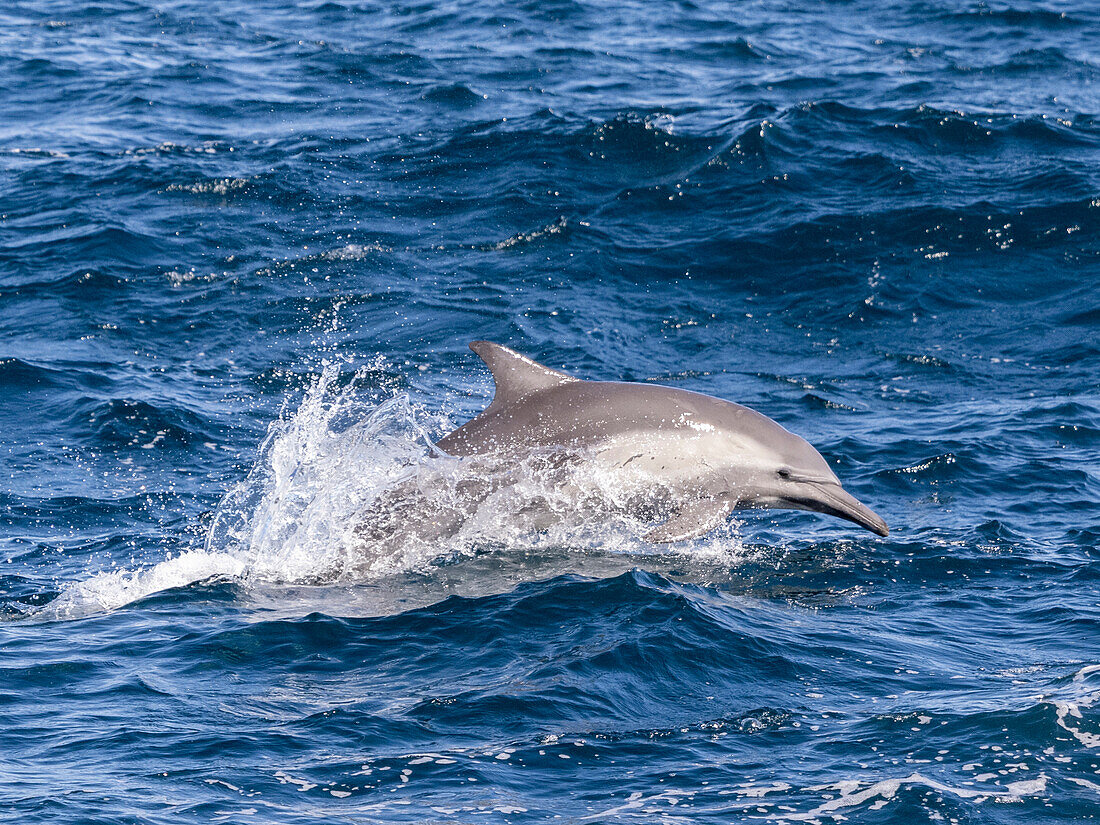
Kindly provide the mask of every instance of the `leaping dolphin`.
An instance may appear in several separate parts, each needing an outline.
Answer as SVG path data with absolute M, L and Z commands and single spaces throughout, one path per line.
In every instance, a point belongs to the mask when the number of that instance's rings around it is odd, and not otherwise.
M 469 346 L 489 367 L 495 383 L 495 397 L 482 413 L 438 441 L 437 447 L 453 456 L 521 460 L 531 455 L 582 454 L 608 472 L 628 474 L 653 490 L 654 498 L 668 503 L 661 511 L 669 517 L 644 536 L 650 542 L 672 542 L 701 536 L 722 523 L 736 509 L 764 508 L 809 510 L 849 520 L 883 537 L 889 533 L 884 520 L 844 490 L 823 457 L 809 443 L 765 416 L 746 407 L 698 393 L 661 385 L 583 380 L 549 368 L 503 346 L 477 340 Z

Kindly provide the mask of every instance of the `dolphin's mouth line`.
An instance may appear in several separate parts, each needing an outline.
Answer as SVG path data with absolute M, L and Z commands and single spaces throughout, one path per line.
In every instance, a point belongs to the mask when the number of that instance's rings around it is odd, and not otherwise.
M 833 482 L 817 481 L 808 481 L 803 483 L 814 492 L 808 496 L 805 491 L 799 495 L 788 497 L 788 501 L 797 507 L 841 518 L 855 523 L 880 536 L 887 536 L 889 532 L 888 526 L 882 518 L 844 490 L 840 485 Z

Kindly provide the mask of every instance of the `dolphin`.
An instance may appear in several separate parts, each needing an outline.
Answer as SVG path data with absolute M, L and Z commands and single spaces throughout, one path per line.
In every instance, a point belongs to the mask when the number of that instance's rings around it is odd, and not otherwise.
M 654 543 L 680 541 L 702 536 L 725 521 L 734 510 L 757 508 L 808 510 L 845 519 L 881 536 L 889 535 L 886 521 L 845 491 L 825 460 L 809 443 L 753 409 L 688 390 L 653 384 L 583 380 L 538 363 L 506 347 L 484 340 L 469 345 L 491 371 L 495 385 L 495 397 L 484 411 L 436 442 L 439 449 L 450 456 L 511 461 L 581 458 L 606 472 L 640 483 L 650 502 L 661 502 L 661 507 L 636 506 L 636 516 L 665 518 L 644 536 Z

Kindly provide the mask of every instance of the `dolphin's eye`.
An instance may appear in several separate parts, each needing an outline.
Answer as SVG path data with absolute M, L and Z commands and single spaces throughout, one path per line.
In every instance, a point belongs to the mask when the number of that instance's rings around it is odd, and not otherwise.
M 784 467 L 777 470 L 777 475 L 781 478 L 786 479 L 790 479 L 792 475 L 792 471 L 788 468 Z

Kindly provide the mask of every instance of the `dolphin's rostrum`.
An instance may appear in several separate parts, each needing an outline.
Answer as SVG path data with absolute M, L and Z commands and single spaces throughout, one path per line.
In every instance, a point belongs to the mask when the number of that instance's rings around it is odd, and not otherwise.
M 501 345 L 476 340 L 469 347 L 490 367 L 497 391 L 487 410 L 438 441 L 438 448 L 453 456 L 522 460 L 533 454 L 583 455 L 607 471 L 627 473 L 652 487 L 653 498 L 668 502 L 659 512 L 669 517 L 646 535 L 647 540 L 666 543 L 700 536 L 722 523 L 735 509 L 767 508 L 812 510 L 851 521 L 883 537 L 889 533 L 884 520 L 844 490 L 823 457 L 806 441 L 750 408 L 698 393 L 660 385 L 582 380 L 539 364 Z

